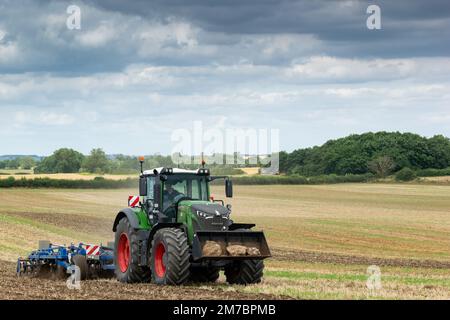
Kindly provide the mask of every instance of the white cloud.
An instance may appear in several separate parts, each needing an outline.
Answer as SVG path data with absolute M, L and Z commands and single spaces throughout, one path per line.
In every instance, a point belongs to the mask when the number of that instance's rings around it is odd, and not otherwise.
M 30 125 L 30 124 L 34 125 L 57 126 L 63 126 L 72 124 L 75 120 L 74 117 L 68 114 L 51 112 L 46 111 L 42 112 L 35 112 L 37 114 L 30 112 L 19 111 L 15 113 L 15 124 L 20 126 L 25 125 Z
M 103 22 L 98 27 L 93 30 L 89 30 L 84 32 L 79 33 L 76 38 L 79 43 L 84 46 L 91 47 L 98 47 L 105 46 L 113 40 L 117 39 L 119 35 L 117 29 L 121 27 L 111 23 L 107 23 Z
M 139 29 L 134 32 L 133 39 L 136 44 L 137 42 L 137 51 L 140 57 L 159 56 L 165 53 L 170 53 L 172 57 L 178 54 L 183 54 L 187 52 L 202 54 L 201 51 L 197 51 L 199 43 L 197 38 L 199 29 L 194 27 L 189 23 L 178 21 L 172 18 L 168 23 L 164 24 L 153 22 L 146 23 L 139 26 Z
M 287 71 L 287 75 L 291 77 L 304 77 L 310 79 L 348 80 L 354 80 L 361 79 L 366 81 L 384 79 L 389 79 L 404 78 L 413 75 L 417 70 L 417 62 L 413 59 L 374 59 L 370 60 L 338 58 L 326 56 L 314 56 L 301 63 L 294 63 Z M 446 63 L 450 64 L 450 59 Z M 446 66 L 450 69 L 450 65 Z

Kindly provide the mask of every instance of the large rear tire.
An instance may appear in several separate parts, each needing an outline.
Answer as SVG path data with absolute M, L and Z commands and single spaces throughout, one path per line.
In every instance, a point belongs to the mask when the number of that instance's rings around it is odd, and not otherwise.
M 114 247 L 114 256 L 115 272 L 117 279 L 121 282 L 130 283 L 145 282 L 149 282 L 151 275 L 150 268 L 143 266 L 139 266 L 139 245 L 136 231 L 130 224 L 127 218 L 122 218 L 119 222 L 116 229 Z
M 189 280 L 189 270 L 190 266 L 189 257 L 189 248 L 186 235 L 182 230 L 174 228 L 165 228 L 157 231 L 153 237 L 151 249 L 151 258 L 152 280 L 155 284 L 166 285 L 181 285 L 185 283 Z
M 261 279 L 263 275 L 264 264 L 263 260 L 243 260 L 237 261 L 225 267 L 225 274 L 227 282 L 231 284 L 242 284 L 244 285 L 257 283 L 261 282 Z
M 220 268 L 210 267 L 191 267 L 190 272 L 190 281 L 197 283 L 205 283 L 209 282 L 212 283 L 216 282 L 219 277 Z

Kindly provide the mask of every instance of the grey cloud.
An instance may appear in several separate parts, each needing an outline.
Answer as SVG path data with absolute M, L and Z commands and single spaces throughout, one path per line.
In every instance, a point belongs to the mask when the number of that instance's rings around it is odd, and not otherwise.
M 77 2 L 82 10 L 82 30 L 67 30 L 65 25 L 67 2 L 33 1 L 5 1 L 0 6 L 0 29 L 7 33 L 0 43 L 0 52 L 18 51 L 13 60 L 0 59 L 0 72 L 6 73 L 29 72 L 51 72 L 71 75 L 124 70 L 128 64 L 144 63 L 158 65 L 187 65 L 234 64 L 244 60 L 257 64 L 278 65 L 288 65 L 295 59 L 312 55 L 365 58 L 372 57 L 399 58 L 421 56 L 444 56 L 450 54 L 450 4 L 443 0 L 428 1 L 426 6 L 420 1 L 374 1 L 382 7 L 382 31 L 368 31 L 365 24 L 367 15 L 365 11 L 370 1 L 268 1 L 183 1 L 179 0 L 133 1 L 97 1 L 89 0 Z M 180 41 L 176 32 L 177 25 L 185 26 L 191 37 L 192 43 Z M 269 54 L 271 46 L 290 41 L 285 49 Z
M 406 130 L 426 134 L 440 133 L 450 135 L 450 119 L 447 115 L 450 103 L 449 12 L 447 1 L 428 1 L 426 6 L 418 1 L 376 1 L 382 8 L 382 31 L 368 31 L 365 25 L 367 1 L 236 1 L 174 1 L 70 1 L 82 8 L 82 30 L 70 32 L 65 25 L 67 1 L 0 1 L 0 117 L 1 153 L 28 153 L 49 154 L 57 147 L 70 146 L 87 153 L 91 147 L 101 146 L 111 153 L 142 153 L 142 140 L 148 141 L 149 153 L 170 151 L 170 131 L 181 125 L 190 127 L 192 121 L 201 120 L 211 126 L 226 116 L 226 126 L 281 129 L 282 149 L 290 149 L 321 143 L 330 138 L 370 130 Z
M 322 40 L 330 42 L 326 54 L 367 56 L 382 55 L 387 57 L 440 55 L 449 54 L 450 44 L 442 39 L 449 36 L 450 24 L 450 3 L 445 0 L 433 0 L 429 1 L 411 0 L 390 1 L 386 0 L 372 1 L 365 0 L 333 1 L 328 0 L 306 1 L 225 1 L 221 2 L 199 1 L 146 1 L 142 0 L 127 2 L 115 0 L 109 1 L 90 1 L 106 9 L 150 18 L 176 16 L 190 21 L 210 32 L 223 32 L 236 35 L 245 34 L 268 34 L 279 33 L 312 34 Z M 382 13 L 383 30 L 376 32 L 368 32 L 365 23 L 367 17 L 366 10 L 369 4 L 376 4 L 381 7 Z M 405 50 L 397 49 L 399 42 L 408 42 Z

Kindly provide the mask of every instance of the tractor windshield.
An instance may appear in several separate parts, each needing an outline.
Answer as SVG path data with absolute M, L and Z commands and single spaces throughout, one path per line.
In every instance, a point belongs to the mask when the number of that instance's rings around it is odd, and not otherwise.
M 164 182 L 163 201 L 163 210 L 165 210 L 178 201 L 184 197 L 189 198 L 193 200 L 201 200 L 208 201 L 208 194 L 206 178 L 204 176 L 190 175 L 189 174 L 183 175 L 177 174 L 179 175 L 168 175 L 168 179 Z

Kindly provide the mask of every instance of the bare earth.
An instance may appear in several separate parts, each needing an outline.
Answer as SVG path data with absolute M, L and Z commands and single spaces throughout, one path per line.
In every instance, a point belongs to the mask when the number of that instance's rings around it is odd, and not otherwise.
M 123 299 L 135 300 L 150 299 L 170 299 L 174 300 L 197 299 L 226 299 L 239 300 L 256 299 L 260 300 L 281 298 L 273 295 L 244 293 L 211 286 L 184 286 L 180 287 L 166 286 L 163 287 L 152 284 L 126 284 L 120 283 L 114 279 L 110 280 L 106 279 L 82 281 L 80 290 L 73 289 L 69 289 L 63 280 L 53 280 L 37 278 L 23 277 L 18 278 L 15 274 L 15 263 L 0 261 L 0 299 L 8 299 L 12 300 L 25 299 L 81 299 L 100 300 Z
M 117 211 L 126 205 L 128 195 L 133 195 L 136 190 L 98 190 L 0 189 L 0 298 L 9 299 L 188 299 L 264 299 L 268 298 L 323 299 L 450 299 L 450 186 L 415 184 L 353 184 L 310 186 L 235 186 L 235 197 L 231 200 L 235 222 L 256 222 L 258 229 L 264 229 L 273 257 L 267 260 L 263 283 L 250 286 L 227 285 L 222 274 L 217 284 L 189 285 L 178 288 L 157 286 L 150 284 L 121 284 L 114 280 L 95 280 L 83 282 L 81 291 L 68 289 L 63 281 L 15 277 L 15 260 L 36 248 L 38 240 L 47 239 L 60 244 L 75 242 L 105 243 L 113 239 L 112 222 Z M 380 267 L 382 289 L 375 291 L 367 290 L 368 266 Z M 214 187 L 213 192 L 218 199 L 223 198 L 223 187 Z

